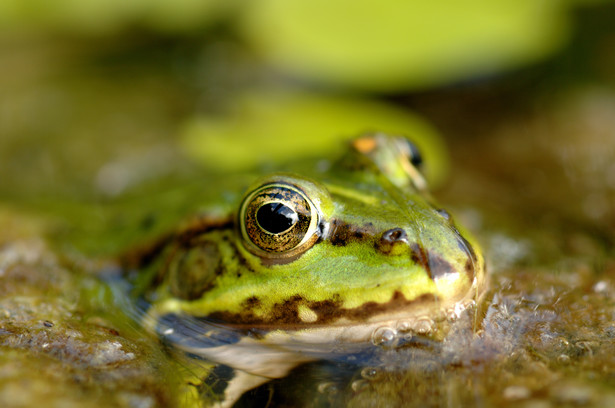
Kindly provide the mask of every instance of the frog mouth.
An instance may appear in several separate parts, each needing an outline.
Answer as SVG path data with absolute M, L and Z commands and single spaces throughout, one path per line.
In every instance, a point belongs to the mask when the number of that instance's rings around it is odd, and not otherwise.
M 457 316 L 473 302 L 478 291 L 471 289 L 455 296 L 438 299 L 434 293 L 425 293 L 415 298 L 407 299 L 401 291 L 394 291 L 389 301 L 381 303 L 370 301 L 353 308 L 344 307 L 342 300 L 334 295 L 332 299 L 320 301 L 312 301 L 296 295 L 275 306 L 273 314 L 267 317 L 258 316 L 248 311 L 239 314 L 226 311 L 213 312 L 204 317 L 173 313 L 163 317 L 170 323 L 165 326 L 186 327 L 211 326 L 258 336 L 274 332 L 304 332 L 309 331 L 322 333 L 325 338 L 324 333 L 363 333 L 355 336 L 354 341 L 364 341 L 367 332 L 383 325 L 402 326 L 408 330 L 425 331 L 425 322 L 442 320 Z M 340 334 L 344 339 L 348 336 Z
M 427 293 L 413 299 L 408 299 L 399 291 L 395 291 L 389 301 L 382 303 L 371 301 L 353 308 L 345 308 L 341 299 L 337 295 L 328 300 L 314 301 L 305 299 L 300 295 L 296 295 L 274 306 L 272 315 L 266 318 L 257 316 L 249 311 L 243 313 L 219 312 L 212 312 L 207 316 L 199 319 L 210 322 L 240 329 L 253 328 L 267 331 L 280 329 L 287 330 L 299 330 L 308 327 L 322 327 L 360 325 L 375 320 L 383 320 L 382 316 L 392 313 L 407 314 L 408 309 L 417 310 L 429 309 L 437 300 L 433 294 Z

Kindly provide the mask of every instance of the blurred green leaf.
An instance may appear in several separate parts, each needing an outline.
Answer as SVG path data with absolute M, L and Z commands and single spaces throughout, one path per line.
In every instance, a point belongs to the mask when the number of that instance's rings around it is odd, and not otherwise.
M 426 162 L 426 176 L 432 184 L 439 184 L 446 175 L 447 167 L 445 149 L 436 131 L 423 120 L 410 112 L 398 109 L 386 104 L 365 99 L 336 97 L 305 93 L 263 91 L 248 93 L 237 99 L 231 114 L 220 117 L 208 116 L 198 117 L 188 122 L 185 127 L 182 144 L 186 153 L 208 167 L 221 171 L 239 171 L 270 163 L 283 163 L 306 157 L 329 159 L 340 155 L 346 146 L 345 141 L 364 132 L 377 131 L 408 136 L 415 141 L 421 150 Z
M 24 27 L 47 28 L 70 32 L 94 34 L 112 32 L 129 25 L 141 25 L 162 31 L 178 32 L 191 30 L 205 25 L 223 16 L 235 7 L 238 0 L 177 0 L 172 2 L 164 0 L 56 0 L 52 1 L 38 0 L 2 0 L 0 4 L 0 22 L 6 27 Z
M 568 22 L 565 1 L 505 0 L 496 1 L 480 0 L 453 1 L 443 0 L 427 2 L 407 0 L 386 0 L 377 2 L 364 0 L 340 0 L 332 2 L 324 0 L 264 0 L 251 5 L 240 25 L 246 39 L 271 63 L 296 75 L 314 80 L 371 90 L 386 91 L 425 87 L 491 73 L 540 59 L 557 50 L 568 37 Z

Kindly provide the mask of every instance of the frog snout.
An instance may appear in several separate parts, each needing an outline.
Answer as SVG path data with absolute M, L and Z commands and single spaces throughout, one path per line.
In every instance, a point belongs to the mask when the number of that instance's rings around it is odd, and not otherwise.
M 475 267 L 475 265 L 479 265 L 471 245 L 458 234 L 450 242 L 454 249 L 449 246 L 445 252 L 438 251 L 425 247 L 421 242 L 410 239 L 408 234 L 403 228 L 392 228 L 381 233 L 379 238 L 375 239 L 375 249 L 383 255 L 392 256 L 409 256 L 413 263 L 419 265 L 425 269 L 434 280 L 438 280 L 442 277 L 465 270 L 468 275 L 473 275 Z M 449 258 L 445 257 L 442 253 L 449 253 Z

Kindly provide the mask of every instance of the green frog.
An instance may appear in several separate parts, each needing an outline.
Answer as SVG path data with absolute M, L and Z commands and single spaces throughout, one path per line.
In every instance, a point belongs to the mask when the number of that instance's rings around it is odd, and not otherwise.
M 462 314 L 482 293 L 485 281 L 484 262 L 480 249 L 445 210 L 434 204 L 421 171 L 424 165 L 416 145 L 407 138 L 376 133 L 361 136 L 350 142 L 348 152 L 333 165 L 320 165 L 309 177 L 291 173 L 273 173 L 258 179 L 248 188 L 234 210 L 225 216 L 203 215 L 190 220 L 176 231 L 128 258 L 127 263 L 139 271 L 133 285 L 138 296 L 147 306 L 143 322 L 172 348 L 195 360 L 206 370 L 189 383 L 196 402 L 214 401 L 228 407 L 246 391 L 274 378 L 281 378 L 299 364 L 352 350 L 395 345 L 404 336 L 426 336 L 439 341 L 447 334 L 442 323 Z

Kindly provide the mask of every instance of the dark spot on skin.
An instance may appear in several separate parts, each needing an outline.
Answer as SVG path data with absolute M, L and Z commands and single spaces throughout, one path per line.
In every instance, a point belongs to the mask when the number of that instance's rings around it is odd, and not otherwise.
M 261 304 L 261 302 L 259 298 L 255 296 L 252 296 L 244 301 L 243 303 L 244 307 L 250 308 L 257 307 Z
M 417 243 L 410 244 L 412 261 L 421 266 L 426 270 L 431 278 L 435 280 L 449 273 L 459 272 L 447 260 L 438 254 L 426 251 L 422 246 Z M 464 265 L 464 270 L 470 281 L 474 280 L 475 274 L 475 267 L 478 263 L 476 255 L 472 247 L 468 241 L 460 235 L 458 235 L 458 247 L 469 257 Z
M 456 272 L 452 265 L 438 254 L 430 252 L 428 254 L 428 271 L 430 276 L 432 280 L 436 280 L 447 274 L 454 273 Z
M 334 219 L 331 223 L 331 232 L 330 241 L 333 245 L 340 246 L 344 246 L 347 244 L 348 236 L 348 231 L 349 225 L 338 220 Z
M 370 223 L 360 226 L 350 224 L 338 219 L 333 219 L 331 222 L 330 242 L 334 245 L 339 246 L 344 246 L 352 242 L 363 241 L 370 239 L 373 239 L 375 232 L 372 224 Z
M 413 243 L 410 245 L 411 251 L 411 257 L 412 261 L 421 266 L 427 271 L 432 280 L 437 279 L 446 274 L 455 272 L 455 270 L 450 263 L 438 254 L 426 251 L 422 246 L 417 243 Z
M 372 302 L 368 302 L 359 307 L 350 309 L 342 308 L 340 300 L 335 301 L 309 302 L 308 306 L 317 313 L 318 317 L 316 324 L 326 324 L 343 317 L 355 321 L 364 321 L 375 315 L 405 308 L 411 305 L 435 301 L 435 297 L 431 294 L 425 294 L 416 299 L 411 300 L 407 300 L 401 292 L 396 291 L 388 302 L 382 303 Z
M 468 259 L 465 265 L 465 271 L 470 281 L 474 280 L 475 274 L 474 264 L 471 259 Z
M 212 393 L 217 396 L 223 396 L 228 385 L 235 376 L 235 370 L 229 366 L 223 365 L 216 365 L 198 387 L 200 393 L 206 393 L 204 394 Z
M 296 295 L 285 301 L 277 304 L 273 307 L 269 321 L 279 324 L 295 324 L 300 321 L 298 313 L 298 305 L 304 303 L 302 296 Z M 231 323 L 264 324 L 266 321 L 256 315 L 253 310 L 255 304 L 246 304 L 245 302 L 241 305 L 245 308 L 242 313 L 232 313 L 223 311 L 211 313 L 208 318 L 222 322 Z
M 421 266 L 426 269 L 430 268 L 429 267 L 428 259 L 424 248 L 419 244 L 415 243 L 410 244 L 411 254 L 411 260 L 416 264 Z
M 334 296 L 331 300 L 317 301 L 307 302 L 307 306 L 316 313 L 318 317 L 315 323 L 317 324 L 321 323 L 322 324 L 326 323 L 330 320 L 335 320 L 340 317 L 344 316 L 344 310 L 348 310 L 341 307 L 342 302 L 338 296 Z
M 297 306 L 305 301 L 303 299 L 300 295 L 296 295 L 280 304 L 276 304 L 273 309 L 272 317 L 274 321 L 280 321 L 286 323 L 299 320 Z
M 411 256 L 412 261 L 421 266 L 427 271 L 432 280 L 436 280 L 447 274 L 457 272 L 451 264 L 451 263 L 438 254 L 433 252 L 426 251 L 422 246 L 417 243 L 412 243 L 410 246 L 412 255 Z

